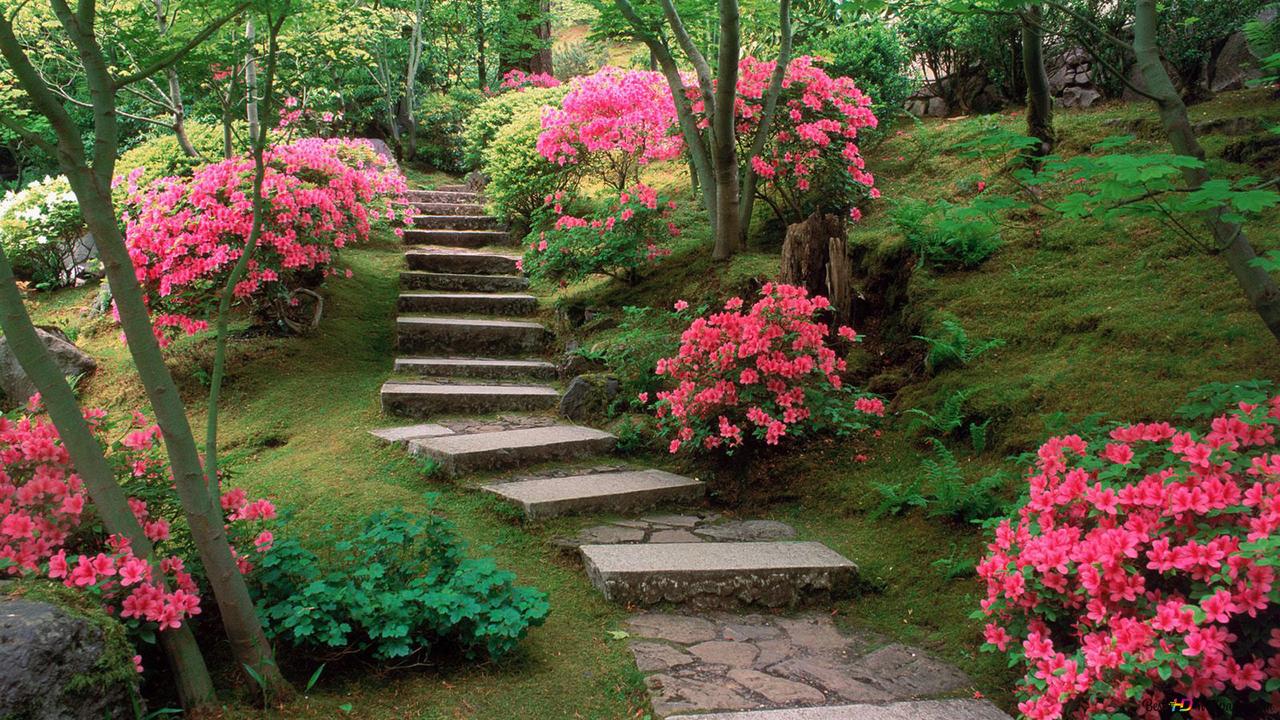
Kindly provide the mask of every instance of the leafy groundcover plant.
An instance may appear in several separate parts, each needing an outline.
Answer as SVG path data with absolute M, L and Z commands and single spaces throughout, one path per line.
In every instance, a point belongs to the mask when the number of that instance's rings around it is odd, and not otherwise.
M 660 431 L 669 440 L 669 452 L 702 449 L 731 453 L 749 443 L 776 445 L 784 438 L 828 429 L 843 434 L 866 428 L 872 417 L 885 414 L 884 402 L 844 386 L 840 375 L 847 367 L 836 348 L 857 339 L 854 329 L 840 325 L 833 338 L 830 326 L 818 317 L 831 306 L 824 296 L 809 297 L 806 288 L 769 282 L 761 289 L 761 298 L 745 311 L 742 298 L 731 298 L 720 312 L 694 319 L 682 335 L 678 355 L 659 360 L 656 371 L 676 384 L 675 388 L 658 392 L 655 405 Z M 687 302 L 676 303 L 677 312 L 688 308 Z
M 978 571 L 988 590 L 977 617 L 986 617 L 986 649 L 1004 652 L 1025 674 L 1018 688 L 1020 713 L 1030 719 L 1159 717 L 1170 701 L 1190 702 L 1193 717 L 1261 718 L 1277 711 L 1280 700 L 1280 601 L 1275 568 L 1280 558 L 1280 460 L 1275 432 L 1280 424 L 1280 396 L 1258 404 L 1243 403 L 1211 420 L 1208 427 L 1185 429 L 1163 422 L 1119 426 L 1104 437 L 1086 439 L 1076 435 L 1052 438 L 1042 445 L 1028 474 L 1029 495 L 1014 517 L 1000 521 Z

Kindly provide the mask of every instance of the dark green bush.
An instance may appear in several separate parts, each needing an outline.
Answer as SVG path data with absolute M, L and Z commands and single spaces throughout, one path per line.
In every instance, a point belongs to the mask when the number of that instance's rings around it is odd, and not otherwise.
M 296 538 L 277 539 L 264 554 L 252 579 L 258 608 L 270 638 L 318 655 L 357 652 L 382 660 L 429 653 L 440 644 L 460 647 L 469 657 L 482 653 L 494 659 L 509 653 L 530 628 L 544 622 L 549 609 L 545 594 L 535 588 L 514 585 L 515 574 L 498 569 L 492 559 L 465 558 L 465 545 L 450 522 L 434 515 L 415 515 L 400 510 L 376 512 L 363 520 L 360 531 L 348 540 L 337 537 L 330 528 L 310 542 L 331 549 L 323 558 L 304 548 Z
M 918 84 L 911 68 L 913 56 L 897 30 L 880 22 L 860 21 L 840 26 L 806 51 L 827 58 L 826 69 L 829 75 L 852 77 L 862 91 L 872 98 L 875 114 L 883 120 L 888 112 L 899 110 Z
M 906 238 L 909 248 L 919 259 L 922 264 L 929 264 L 939 268 L 956 267 L 968 269 L 979 265 L 1003 245 L 997 224 L 944 200 L 931 203 L 913 199 L 906 199 L 895 205 L 891 213 L 892 220 Z
M 417 158 L 440 170 L 455 172 L 463 170 L 463 127 L 470 114 L 485 98 L 479 91 L 463 87 L 455 87 L 447 93 L 433 93 L 423 99 L 417 112 L 418 130 Z

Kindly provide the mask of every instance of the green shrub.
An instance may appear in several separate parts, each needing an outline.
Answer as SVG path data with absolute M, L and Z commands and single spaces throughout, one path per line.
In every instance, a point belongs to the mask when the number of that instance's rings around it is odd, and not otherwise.
M 968 269 L 979 265 L 1003 245 L 997 225 L 990 220 L 978 216 L 972 211 L 944 200 L 932 204 L 917 199 L 905 199 L 895 205 L 891 213 L 892 220 L 907 240 L 910 249 L 920 261 L 941 268 L 956 267 Z
M 292 538 L 278 539 L 264 553 L 253 577 L 258 607 L 269 637 L 316 654 L 363 653 L 382 660 L 427 654 L 441 643 L 456 645 L 470 657 L 482 653 L 496 659 L 510 652 L 531 627 L 543 623 L 549 610 L 546 595 L 534 588 L 514 585 L 515 574 L 497 569 L 493 560 L 465 558 L 465 546 L 448 520 L 432 515 L 415 515 L 402 511 L 380 511 L 365 518 L 356 537 L 340 540 L 328 527 L 320 538 L 310 537 L 320 547 L 331 548 L 322 559 Z
M 554 48 L 554 56 L 553 65 L 556 76 L 562 80 L 567 80 L 574 77 L 590 75 L 596 72 L 608 62 L 608 52 L 602 43 L 588 39 L 582 41 L 567 43 Z
M 544 205 L 547 196 L 575 190 L 581 178 L 582 167 L 574 165 L 562 166 L 549 162 L 537 150 L 537 140 L 541 130 L 540 118 L 535 114 L 519 115 L 500 130 L 483 154 L 483 165 L 489 180 L 485 193 L 495 213 L 519 224 L 527 225 L 533 213 Z
M 854 79 L 860 89 L 872 99 L 874 112 L 883 121 L 889 113 L 900 110 L 918 83 L 912 71 L 912 55 L 897 30 L 880 22 L 862 21 L 841 25 L 808 51 L 827 59 L 826 70 L 830 76 L 846 76 Z
M 485 98 L 478 90 L 456 86 L 447 93 L 433 93 L 423 99 L 417 112 L 418 130 L 417 158 L 440 170 L 455 172 L 463 170 L 463 127 L 469 115 Z
M 500 130 L 517 118 L 532 118 L 534 122 L 540 121 L 542 105 L 558 105 L 568 91 L 567 84 L 553 88 L 529 88 L 522 91 L 504 93 L 488 99 L 476 106 L 466 121 L 462 133 L 463 148 L 462 163 L 466 169 L 479 169 L 484 159 L 484 154 L 496 138 Z
M 141 167 L 137 180 L 141 186 L 161 177 L 176 176 L 189 176 L 195 168 L 207 163 L 224 159 L 223 131 L 218 125 L 188 122 L 186 126 L 187 136 L 202 157 L 192 158 L 184 153 L 175 136 L 170 132 L 151 137 L 122 154 L 117 161 L 115 171 L 116 177 L 126 177 Z
M 941 330 L 936 337 L 918 335 L 913 337 L 926 343 L 929 349 L 925 359 L 927 368 L 932 372 L 952 366 L 966 366 L 986 352 L 1001 347 L 1006 343 L 999 338 L 980 340 L 971 339 L 965 330 L 955 318 L 949 317 L 941 320 Z
M 688 324 L 688 319 L 669 310 L 644 306 L 624 306 L 618 327 L 587 348 L 580 349 L 579 353 L 590 359 L 601 361 L 621 383 L 620 402 L 630 405 L 642 392 L 654 395 L 664 387 L 663 377 L 655 373 L 658 360 L 675 355 L 679 347 L 679 337 Z M 698 308 L 698 314 L 702 313 L 707 308 Z
M 43 290 L 66 286 L 74 279 L 71 268 L 79 240 L 85 232 L 84 223 L 76 197 L 64 175 L 33 182 L 19 192 L 9 191 L 0 202 L 0 241 L 17 277 L 28 280 Z

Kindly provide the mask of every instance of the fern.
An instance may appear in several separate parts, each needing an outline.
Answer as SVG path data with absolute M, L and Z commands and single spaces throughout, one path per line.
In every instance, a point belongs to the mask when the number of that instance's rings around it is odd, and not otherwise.
M 929 348 L 925 360 L 927 369 L 932 373 L 950 366 L 967 366 L 979 357 L 989 351 L 1003 346 L 1006 341 L 996 338 L 976 341 L 971 339 L 959 322 L 952 317 L 941 320 L 942 332 L 936 337 L 918 335 L 913 337 L 927 344 Z
M 953 453 L 940 441 L 935 438 L 929 438 L 934 451 L 934 458 L 927 458 L 922 461 L 922 474 L 928 482 L 929 490 L 925 496 L 929 516 L 934 517 L 946 516 L 968 523 L 982 521 L 1005 512 L 1008 504 L 1000 497 L 1008 482 L 1007 473 L 999 472 L 970 484 L 965 481 L 963 471 Z
M 980 453 L 984 452 L 987 446 L 988 436 L 988 429 L 992 419 L 988 418 L 981 423 L 969 422 L 969 434 L 972 447 L 975 453 Z
M 969 389 L 961 389 L 948 396 L 935 414 L 916 408 L 908 409 L 907 413 L 917 416 L 908 426 L 908 431 L 915 432 L 923 428 L 935 435 L 948 436 L 963 425 L 965 418 L 964 405 L 975 392 Z
M 901 514 L 911 507 L 922 507 L 927 504 L 927 500 L 921 492 L 921 483 L 918 478 L 908 483 L 873 483 L 873 487 L 880 495 L 880 501 L 871 511 L 870 515 L 873 519 L 891 515 L 897 515 Z
M 930 564 L 941 572 L 945 580 L 954 580 L 974 575 L 976 570 L 976 560 L 959 552 L 955 543 L 951 543 L 949 555 Z

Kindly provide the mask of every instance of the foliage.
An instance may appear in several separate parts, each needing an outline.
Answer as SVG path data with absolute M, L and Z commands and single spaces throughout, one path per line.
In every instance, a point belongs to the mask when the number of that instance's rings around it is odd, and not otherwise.
M 918 257 L 921 264 L 928 264 L 941 269 L 950 268 L 970 269 L 978 266 L 1003 245 L 997 225 L 969 208 L 958 206 L 944 199 L 931 203 L 918 199 L 908 198 L 894 204 L 891 214 L 893 222 L 904 236 L 911 251 Z
M 954 454 L 937 438 L 928 438 L 935 457 L 922 459 L 921 473 L 905 483 L 872 483 L 880 498 L 871 512 L 872 517 L 901 514 L 913 507 L 926 508 L 928 517 L 946 517 L 966 523 L 979 523 L 1006 512 L 1008 503 L 1001 497 L 1009 483 L 1008 475 L 998 472 L 984 477 L 972 483 L 968 482 Z
M 1020 97 L 1025 86 L 1019 54 L 1010 50 L 1020 46 L 1020 25 L 1016 16 L 971 12 L 957 12 L 941 3 L 921 3 L 904 7 L 897 26 L 913 57 L 918 57 L 930 76 L 936 78 L 961 78 L 977 69 L 986 80 L 996 85 L 1004 97 Z
M 639 167 L 656 161 L 671 160 L 679 156 L 683 148 L 683 138 L 675 131 L 676 113 L 669 86 L 661 72 L 629 70 L 608 66 L 589 76 L 572 79 L 560 107 L 544 110 L 542 117 L 542 132 L 538 140 L 538 150 L 547 160 L 561 165 L 574 164 L 589 168 L 618 191 L 639 180 Z
M 508 654 L 532 626 L 541 625 L 549 610 L 545 594 L 533 588 L 515 585 L 515 574 L 498 569 L 492 560 L 465 558 L 465 545 L 452 525 L 441 517 L 396 511 L 379 511 L 361 520 L 358 533 L 346 539 L 327 528 L 316 542 L 327 549 L 323 558 L 304 548 L 297 538 L 278 539 L 262 555 L 259 571 L 252 578 L 268 636 L 315 654 L 361 653 L 383 660 L 427 655 L 441 643 L 457 644 L 471 656 L 481 652 L 493 659 Z
M 1163 706 L 1168 699 L 1188 699 L 1198 705 L 1210 698 L 1229 702 L 1235 717 L 1261 717 L 1280 681 L 1280 642 L 1275 567 L 1280 547 L 1280 463 L 1275 432 L 1280 422 L 1280 396 L 1262 405 L 1241 404 L 1204 425 L 1184 430 L 1163 422 L 1118 426 L 1102 437 L 1056 436 L 1043 444 L 1028 475 L 1029 495 L 1015 516 L 999 522 L 978 572 L 988 589 L 977 616 L 985 616 L 987 648 L 1006 653 L 1025 675 L 1018 688 L 1020 713 L 1034 719 L 1109 717 Z
M 620 382 L 620 397 L 623 404 L 630 405 L 635 397 L 655 395 L 662 387 L 661 377 L 653 373 L 659 360 L 677 353 L 679 335 L 688 324 L 691 311 L 677 311 L 646 306 L 624 306 L 616 331 L 578 351 L 583 356 L 603 363 Z M 705 312 L 705 308 L 700 308 L 697 313 Z
M 185 125 L 188 137 L 201 156 L 196 158 L 186 156 L 172 132 L 153 135 L 122 154 L 116 163 L 115 171 L 117 176 L 122 177 L 133 175 L 139 184 L 148 184 L 164 177 L 189 177 L 200 165 L 222 159 L 224 153 L 222 129 L 213 125 L 189 122 Z
M 947 317 L 941 320 L 941 332 L 937 337 L 917 336 L 913 337 L 926 343 L 929 349 L 925 359 L 926 366 L 932 373 L 951 366 L 966 366 L 986 352 L 1004 346 L 1004 341 L 997 338 L 973 341 L 955 317 Z
M 267 170 L 263 190 L 268 206 L 264 226 L 245 276 L 236 286 L 235 297 L 258 308 L 293 302 L 290 293 L 305 273 L 330 274 L 338 251 L 347 244 L 365 241 L 375 223 L 391 222 L 400 213 L 410 223 L 404 179 L 366 144 L 360 141 L 309 139 L 270 148 L 266 154 Z M 202 167 L 189 180 L 167 178 L 142 188 L 129 179 L 129 197 L 123 213 L 127 244 L 151 309 L 156 333 L 164 341 L 177 330 L 190 334 L 205 329 L 219 293 L 244 247 L 253 218 L 252 159 L 236 158 Z
M 66 177 L 58 176 L 34 181 L 18 192 L 9 191 L 0 202 L 0 242 L 17 276 L 32 281 L 38 288 L 51 289 L 68 285 L 73 279 L 73 260 L 80 239 L 85 233 L 84 223 L 75 194 L 71 190 Z
M 1173 415 L 1182 420 L 1206 420 L 1220 412 L 1221 408 L 1237 406 L 1241 403 L 1260 405 L 1277 394 L 1277 384 L 1273 381 L 1256 379 L 1229 383 L 1208 383 L 1189 392 L 1186 397 L 1187 402 L 1176 409 Z
M 544 107 L 558 105 L 570 88 L 563 85 L 556 88 L 538 88 L 516 93 L 505 93 L 489 98 L 474 108 L 465 122 L 462 135 L 463 143 L 463 166 L 470 169 L 478 169 L 482 166 L 483 155 L 495 139 L 500 130 L 517 119 L 527 123 L 530 117 L 537 122 Z
M 457 172 L 464 169 L 463 128 L 470 114 L 484 99 L 481 92 L 462 87 L 455 87 L 444 93 L 434 93 L 423 98 L 418 109 L 417 118 L 419 126 L 418 137 L 418 158 L 435 168 L 449 172 Z
M 572 196 L 581 178 L 579 168 L 561 166 L 548 162 L 537 150 L 538 138 L 541 132 L 541 124 L 537 115 L 525 114 L 514 118 L 500 130 L 484 153 L 483 165 L 490 181 L 486 189 L 486 196 L 497 215 L 527 223 L 536 211 L 544 206 L 548 196 Z
M 564 43 L 554 48 L 553 66 L 558 77 L 564 80 L 581 76 L 589 75 L 597 71 L 606 64 L 608 57 L 607 49 L 602 43 L 588 39 L 583 41 Z
M 722 312 L 696 318 L 682 334 L 678 354 L 659 360 L 656 371 L 676 384 L 674 389 L 657 392 L 655 408 L 661 434 L 670 439 L 669 450 L 721 450 L 729 454 L 748 444 L 778 445 L 784 436 L 798 436 L 829 429 L 842 434 L 866 428 L 871 417 L 884 415 L 884 401 L 846 389 L 839 374 L 847 367 L 833 345 L 857 340 L 856 332 L 842 325 L 832 339 L 830 327 L 816 316 L 831 306 L 825 297 L 809 297 L 804 287 L 767 283 L 761 290 L 761 297 L 745 312 L 742 298 L 730 298 Z M 684 311 L 689 305 L 680 301 L 675 310 Z
M 1212 0 L 1182 0 L 1163 7 L 1159 17 L 1158 39 L 1163 55 L 1175 68 L 1184 85 L 1190 86 L 1200 81 L 1200 75 L 1213 58 L 1215 46 L 1221 39 L 1240 29 L 1272 0 L 1239 0 L 1229 3 L 1216 2 Z
M 859 20 L 840 25 L 822 39 L 810 52 L 824 58 L 827 72 L 832 76 L 853 78 L 865 95 L 871 98 L 874 114 L 881 118 L 900 110 L 919 82 L 912 70 L 912 54 L 897 29 L 880 21 Z
M 107 456 L 129 497 L 130 508 L 157 552 L 148 562 L 135 556 L 128 538 L 105 534 L 93 514 L 88 495 L 53 424 L 36 413 L 41 409 L 36 395 L 25 412 L 16 412 L 13 417 L 0 417 L 0 561 L 0 571 L 11 576 L 42 575 L 91 596 L 117 614 L 132 636 L 151 641 L 155 632 L 178 627 L 188 618 L 201 613 L 200 565 L 183 559 L 194 557 L 193 545 L 171 488 L 171 473 L 159 446 L 160 429 L 135 412 L 132 423 L 120 427 L 102 410 L 88 410 L 84 416 L 109 451 Z M 253 535 L 259 521 L 275 517 L 275 507 L 267 500 L 249 501 L 243 490 L 231 490 L 222 498 L 232 539 L 243 549 L 255 546 L 262 550 L 264 535 Z M 243 573 L 252 568 L 251 560 L 231 546 Z
M 565 212 L 563 193 L 547 196 L 543 207 L 533 217 L 535 229 L 541 228 L 522 259 L 522 268 L 531 279 L 543 281 L 576 282 L 590 275 L 603 274 L 635 284 L 642 267 L 670 254 L 664 239 L 678 235 L 678 229 L 668 219 L 676 206 L 674 201 L 661 197 L 650 187 L 639 184 L 624 191 L 606 207 L 579 217 Z

